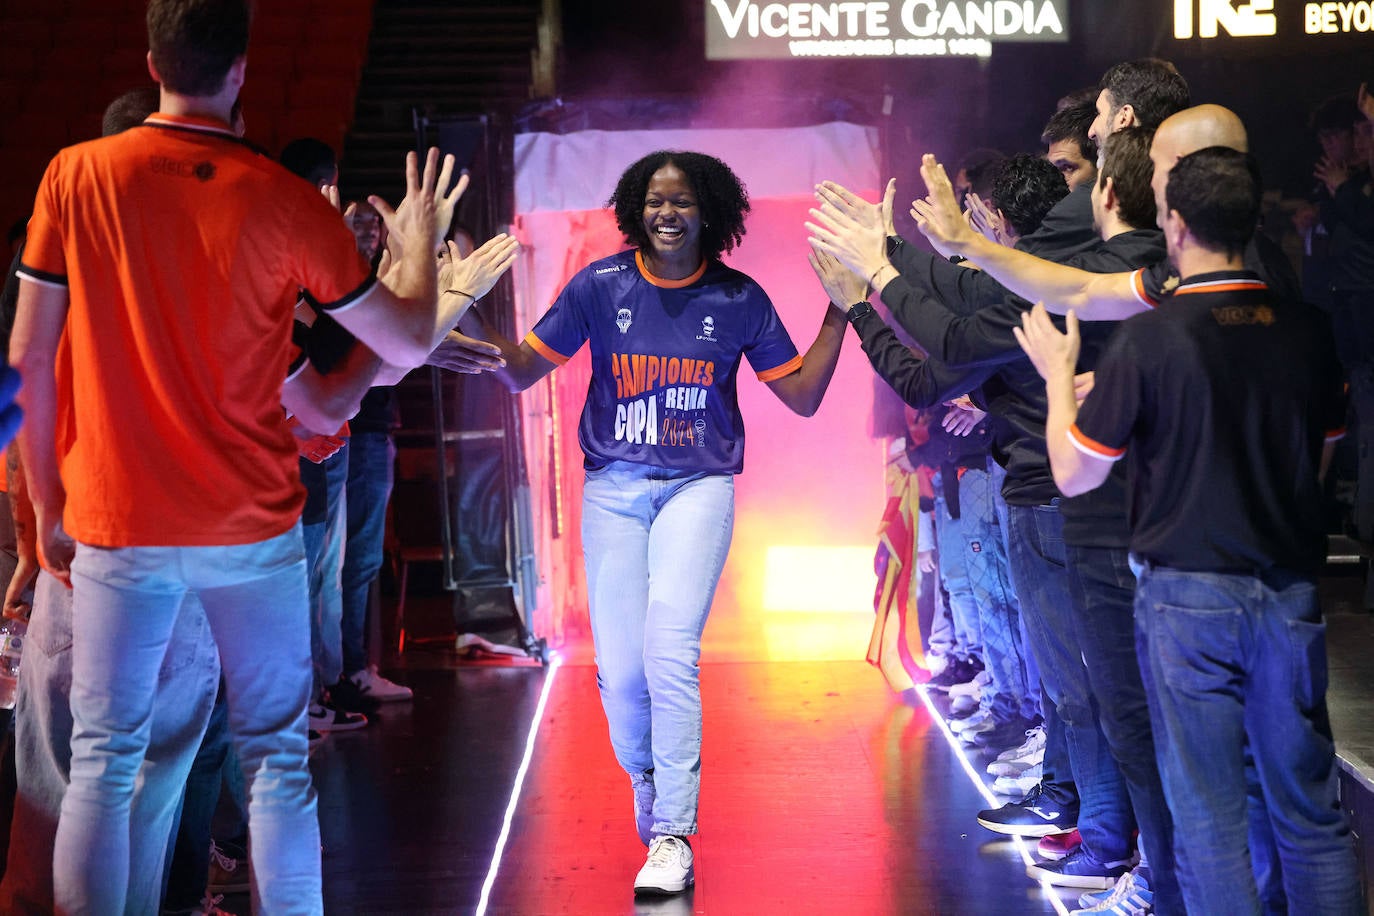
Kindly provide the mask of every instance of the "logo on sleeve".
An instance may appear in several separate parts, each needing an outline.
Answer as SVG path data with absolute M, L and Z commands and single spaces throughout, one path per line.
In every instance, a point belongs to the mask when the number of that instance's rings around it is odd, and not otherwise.
M 712 316 L 708 315 L 702 319 L 702 334 L 695 339 L 713 342 L 717 342 L 714 335 L 715 327 L 715 323 Z
M 617 314 L 616 323 L 622 335 L 628 332 L 633 320 L 631 310 L 627 308 L 620 308 Z

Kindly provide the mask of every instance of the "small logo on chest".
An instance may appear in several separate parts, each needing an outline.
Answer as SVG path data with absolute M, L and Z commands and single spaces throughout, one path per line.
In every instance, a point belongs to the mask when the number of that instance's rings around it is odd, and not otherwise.
M 626 308 L 620 308 L 617 314 L 616 323 L 622 335 L 626 334 L 632 323 L 632 313 L 630 309 Z
M 697 338 L 697 340 L 703 340 L 711 342 L 717 342 L 715 335 L 715 324 L 713 316 L 707 315 L 702 319 L 702 332 Z

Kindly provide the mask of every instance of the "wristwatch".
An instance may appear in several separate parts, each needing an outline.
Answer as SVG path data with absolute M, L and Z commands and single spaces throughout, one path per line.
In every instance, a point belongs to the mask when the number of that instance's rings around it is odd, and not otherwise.
M 846 320 L 852 325 L 861 318 L 875 311 L 869 301 L 864 300 L 851 305 L 846 314 Z

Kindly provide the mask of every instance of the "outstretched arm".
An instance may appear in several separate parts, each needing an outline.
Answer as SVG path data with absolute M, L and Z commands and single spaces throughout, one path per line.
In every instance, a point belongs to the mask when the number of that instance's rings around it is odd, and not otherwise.
M 991 374 L 991 370 L 974 373 L 955 371 L 938 361 L 918 357 L 907 347 L 875 312 L 871 311 L 853 322 L 863 348 L 877 374 L 908 404 L 918 408 L 930 406 L 971 390 Z M 865 283 L 837 259 L 818 250 L 811 258 L 812 266 L 835 307 L 847 314 L 854 305 L 863 302 L 868 291 Z
M 472 309 L 464 314 L 459 323 L 458 330 L 472 338 L 494 345 L 502 365 L 493 370 L 496 377 L 513 393 L 525 390 L 555 369 L 557 365 L 537 352 L 525 341 L 516 343 L 503 335 L 476 310 Z
M 1073 309 L 1082 320 L 1120 320 L 1147 309 L 1136 297 L 1130 273 L 1097 274 L 1045 260 L 1015 249 L 993 243 L 972 230 L 960 212 L 944 167 L 929 153 L 923 157 L 921 173 L 927 185 L 928 197 L 912 202 L 912 215 L 921 231 L 938 251 L 946 255 L 959 254 L 974 262 L 984 271 L 1013 292 L 1029 301 L 1043 301 L 1048 310 L 1061 314 Z
M 890 183 L 883 204 L 872 204 L 834 182 L 824 182 L 815 189 L 820 207 L 810 210 L 814 221 L 807 223 L 813 248 L 833 255 L 880 290 L 890 308 L 897 309 L 888 297 L 888 288 L 898 276 L 917 291 L 949 311 L 959 315 L 972 315 L 980 309 L 1006 300 L 1011 292 L 985 272 L 954 264 L 945 258 L 918 250 L 890 232 L 889 210 L 895 186 Z M 880 224 L 886 234 L 880 244 L 875 235 Z
M 1046 445 L 1054 480 L 1064 496 L 1075 496 L 1099 487 L 1110 474 L 1112 461 L 1086 455 L 1072 444 L 1069 432 L 1078 415 L 1078 403 L 1075 390 L 1075 374 L 1080 344 L 1077 316 L 1071 311 L 1066 320 L 1067 333 L 1061 333 L 1055 328 L 1042 304 L 1038 304 L 1024 316 L 1022 327 L 1015 330 L 1016 338 L 1046 382 L 1048 409 L 1046 424 Z

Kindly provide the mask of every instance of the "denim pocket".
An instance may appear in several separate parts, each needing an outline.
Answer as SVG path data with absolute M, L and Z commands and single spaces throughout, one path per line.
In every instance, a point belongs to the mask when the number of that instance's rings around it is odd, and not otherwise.
M 36 647 L 50 658 L 70 649 L 73 643 L 72 630 L 72 604 L 71 591 L 46 573 L 41 573 L 35 584 L 34 610 L 31 616 L 27 633 L 27 643 L 32 647 Z
M 1170 686 L 1192 692 L 1220 691 L 1239 684 L 1243 677 L 1240 637 L 1243 612 L 1238 608 L 1191 608 L 1156 602 L 1151 609 L 1155 616 L 1150 634 L 1151 650 L 1158 659 L 1164 681 Z
M 1328 669 L 1325 639 L 1326 626 L 1324 622 L 1313 622 L 1298 620 L 1288 620 L 1287 625 L 1291 654 L 1292 694 L 1297 705 L 1305 713 L 1309 713 L 1324 702 L 1328 684 Z
M 205 653 L 206 644 L 211 638 L 208 629 L 208 621 L 198 599 L 188 593 L 184 598 L 171 634 L 159 672 L 159 680 L 165 680 L 196 663 Z

